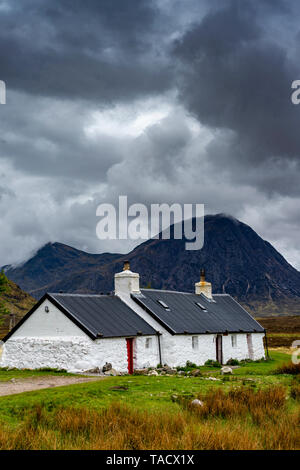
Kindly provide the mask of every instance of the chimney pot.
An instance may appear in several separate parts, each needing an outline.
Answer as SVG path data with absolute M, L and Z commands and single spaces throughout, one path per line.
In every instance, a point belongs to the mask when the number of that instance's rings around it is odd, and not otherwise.
M 198 295 L 203 294 L 210 299 L 212 299 L 212 286 L 210 282 L 206 282 L 205 277 L 205 270 L 206 269 L 202 268 L 200 274 L 200 282 L 196 283 L 195 284 L 195 293 Z
M 123 271 L 128 270 L 130 270 L 130 263 L 128 260 L 124 261 L 123 270 Z

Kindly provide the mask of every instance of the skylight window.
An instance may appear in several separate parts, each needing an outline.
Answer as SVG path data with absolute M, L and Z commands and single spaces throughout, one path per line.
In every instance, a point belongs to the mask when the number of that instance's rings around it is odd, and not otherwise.
M 196 304 L 202 311 L 207 312 L 207 310 L 204 305 L 199 302 L 196 302 Z
M 158 302 L 164 309 L 169 311 L 170 309 L 168 305 L 164 302 L 162 300 L 158 300 Z

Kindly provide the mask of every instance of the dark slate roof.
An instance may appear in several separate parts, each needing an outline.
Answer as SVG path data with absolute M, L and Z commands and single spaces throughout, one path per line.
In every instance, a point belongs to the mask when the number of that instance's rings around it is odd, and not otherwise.
M 219 294 L 213 295 L 213 301 L 211 301 L 203 294 L 199 295 L 173 291 L 142 289 L 140 294 L 132 294 L 132 298 L 166 329 L 172 334 L 181 334 L 186 333 L 195 334 L 237 332 L 265 332 L 260 324 L 256 322 L 248 312 L 229 295 L 225 294 Z M 195 302 L 200 302 L 206 310 L 202 310 Z M 168 309 L 162 306 L 158 301 L 161 301 L 169 307 Z
M 93 339 L 104 337 L 104 338 L 115 337 L 128 337 L 140 335 L 154 335 L 158 333 L 144 320 L 129 307 L 117 297 L 113 295 L 92 295 L 70 294 L 55 294 L 45 294 L 40 300 L 3 339 L 4 343 L 10 337 L 45 300 L 49 300 L 72 321 L 88 335 Z
M 112 295 L 91 295 L 69 294 L 58 294 L 49 294 L 50 298 L 54 299 L 57 303 L 70 313 L 71 316 L 80 323 L 95 337 L 100 334 L 104 337 L 117 337 L 136 336 L 137 334 L 148 335 L 153 335 L 157 333 L 151 326 L 116 296 Z

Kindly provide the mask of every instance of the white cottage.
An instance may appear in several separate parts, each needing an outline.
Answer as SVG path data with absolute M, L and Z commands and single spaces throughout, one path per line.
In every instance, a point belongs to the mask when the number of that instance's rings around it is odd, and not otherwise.
M 209 359 L 216 360 L 224 364 L 231 358 L 240 360 L 248 358 L 259 359 L 265 356 L 263 341 L 265 331 L 259 323 L 228 294 L 212 294 L 211 284 L 205 281 L 205 275 L 202 270 L 200 282 L 195 284 L 195 293 L 148 289 L 140 289 L 139 274 L 130 271 L 129 262 L 125 262 L 123 271 L 115 275 L 115 290 L 114 295 L 46 294 L 4 339 L 4 345 L 0 365 L 19 368 L 38 368 L 43 367 L 64 368 L 70 371 L 83 371 L 97 367 L 101 368 L 108 361 L 116 370 L 132 373 L 134 369 L 167 364 L 172 367 L 185 365 L 188 360 L 201 366 Z

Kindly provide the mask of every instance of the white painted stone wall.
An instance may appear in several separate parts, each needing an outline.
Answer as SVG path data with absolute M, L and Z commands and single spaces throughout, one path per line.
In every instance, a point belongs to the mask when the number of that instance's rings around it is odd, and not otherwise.
M 166 355 L 166 363 L 171 366 L 184 366 L 188 360 L 198 365 L 202 365 L 209 359 L 216 360 L 216 335 L 204 334 L 206 335 L 180 335 L 172 336 L 167 340 L 169 349 Z M 231 358 L 242 360 L 250 357 L 248 349 L 247 336 L 246 334 L 237 334 L 237 343 L 236 347 L 233 347 L 231 341 L 231 334 L 227 336 L 223 336 L 223 363 L 225 363 Z M 254 353 L 253 360 L 264 358 L 265 354 L 263 344 L 264 333 L 252 333 L 253 353 Z M 192 344 L 192 336 L 198 336 L 198 349 L 193 349 Z
M 265 353 L 263 339 L 265 335 L 264 333 L 252 333 L 252 341 L 253 345 L 254 357 L 255 360 L 263 358 L 265 358 Z
M 16 337 L 13 335 L 4 345 L 1 361 L 1 366 L 33 369 L 42 367 L 63 368 L 69 371 L 84 371 L 97 367 L 102 368 L 105 362 L 110 362 L 115 370 L 126 372 L 128 367 L 126 338 L 108 338 L 98 339 L 94 341 L 88 337 L 84 338 L 80 337 L 51 337 L 47 338 L 29 337 Z M 146 350 L 146 336 L 134 338 L 134 368 L 155 367 L 158 363 L 157 336 L 152 337 L 152 347 Z
M 4 345 L 0 365 L 21 368 L 57 367 L 66 369 L 70 371 L 81 371 L 103 366 L 107 362 L 111 362 L 114 368 L 120 371 L 127 372 L 127 353 L 126 338 L 104 338 L 93 341 L 58 309 L 50 301 L 45 301 L 14 334 Z M 198 349 L 192 349 L 192 335 L 171 335 L 127 295 L 119 296 L 138 314 L 143 318 L 156 330 L 163 334 L 160 338 L 162 358 L 162 363 L 171 366 L 184 366 L 188 360 L 201 366 L 209 359 L 216 360 L 216 346 L 215 341 L 216 335 L 198 335 Z M 154 367 L 160 362 L 157 336 L 151 336 L 152 340 L 151 348 L 146 348 L 146 337 L 140 335 L 134 339 L 134 368 Z M 242 359 L 248 358 L 249 354 L 246 334 L 237 334 L 237 346 L 233 348 L 231 342 L 231 334 L 223 337 L 223 363 L 231 358 Z M 263 339 L 264 333 L 252 333 L 254 360 L 264 357 Z M 44 312 L 46 304 L 49 308 L 49 313 Z
M 65 337 L 23 337 L 13 335 L 4 345 L 1 361 L 1 366 L 6 366 L 20 368 L 38 368 L 43 367 L 64 368 L 70 371 L 82 371 L 98 367 L 102 368 L 105 362 L 111 362 L 116 370 L 127 372 L 127 347 L 125 338 L 104 338 L 93 341 L 88 337 L 77 337 L 73 336 Z M 167 338 L 168 351 L 163 362 L 173 367 L 186 365 L 187 360 L 202 366 L 208 359 L 216 359 L 215 335 L 198 335 L 198 349 L 192 349 L 192 335 L 176 335 Z M 158 340 L 156 336 L 150 336 L 152 343 L 151 348 L 146 348 L 146 336 L 134 338 L 134 368 L 139 369 L 146 367 L 155 367 L 159 362 Z M 231 358 L 241 360 L 249 357 L 246 334 L 238 334 L 237 339 L 237 345 L 234 349 L 231 345 L 231 335 L 223 336 L 223 355 L 224 363 Z M 263 334 L 259 333 L 253 333 L 253 343 L 254 359 L 264 358 Z
M 237 343 L 236 341 L 236 347 L 232 347 L 231 334 L 222 337 L 223 343 L 223 362 L 225 363 L 232 358 L 240 360 L 250 358 L 248 347 L 247 338 L 247 333 L 236 334 Z M 263 342 L 264 333 L 251 333 L 252 337 L 253 351 L 253 360 L 260 359 L 265 357 Z
M 134 369 L 140 369 L 148 367 L 155 367 L 160 363 L 159 356 L 158 340 L 157 336 L 145 337 L 147 336 L 138 336 L 134 341 Z M 151 344 L 150 348 L 146 348 L 146 338 L 151 338 Z
M 172 341 L 168 341 L 170 348 L 167 355 L 167 364 L 172 367 L 177 366 L 185 366 L 187 361 L 191 361 L 197 365 L 202 365 L 209 359 L 215 359 L 216 352 L 215 347 L 214 339 L 214 335 L 193 335 L 198 337 L 198 349 L 193 349 L 192 344 L 192 335 L 191 335 L 176 335 L 172 337 Z

